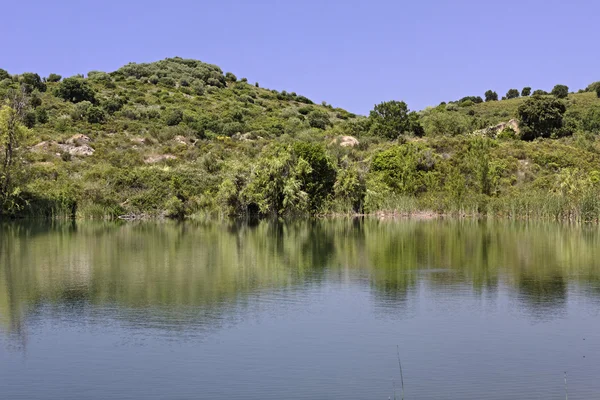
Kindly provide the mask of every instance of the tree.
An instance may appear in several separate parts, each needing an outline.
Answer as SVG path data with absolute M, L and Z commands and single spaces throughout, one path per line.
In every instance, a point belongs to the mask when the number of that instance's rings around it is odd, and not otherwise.
M 600 87 L 599 85 L 596 89 L 596 94 L 599 99 L 600 97 Z
M 41 92 L 46 92 L 46 85 L 37 73 L 26 72 L 21 75 L 21 79 L 26 88 L 27 92 L 30 93 L 35 89 L 37 89 Z
M 498 99 L 498 95 L 495 91 L 489 90 L 487 90 L 484 95 L 485 97 L 485 101 L 488 102 L 493 101 L 497 101 Z
M 539 137 L 545 137 L 543 138 L 562 136 L 563 132 L 563 116 L 566 110 L 564 102 L 558 99 L 550 97 L 540 97 L 536 96 L 528 99 L 518 107 L 517 114 L 520 121 L 521 133 L 522 140 L 532 140 Z
M 70 102 L 77 103 L 84 101 L 88 101 L 94 105 L 96 102 L 95 93 L 91 86 L 83 79 L 78 77 L 71 77 L 63 80 L 56 89 L 54 94 L 58 97 Z
M 524 97 L 530 96 L 531 92 L 531 87 L 524 87 L 521 92 L 521 96 Z
M 569 90 L 568 86 L 560 84 L 556 84 L 558 85 L 555 85 L 551 92 L 551 94 L 560 99 L 565 98 L 568 96 Z
M 336 180 L 336 171 L 333 164 L 327 155 L 326 149 L 323 145 L 318 143 L 296 142 L 293 146 L 294 154 L 308 163 L 311 171 L 303 175 L 300 179 L 302 183 L 301 190 L 308 194 L 308 203 L 309 211 L 313 212 L 318 212 L 325 201 L 331 194 Z
M 8 79 L 10 78 L 10 74 L 5 70 L 0 68 L 0 81 L 5 80 L 3 79 Z
M 518 98 L 519 96 L 520 95 L 518 90 L 516 89 L 509 89 L 507 93 L 506 94 L 506 98 L 509 99 Z
M 401 134 L 412 133 L 418 136 L 423 136 L 423 131 L 418 114 L 414 112 L 409 112 L 407 104 L 402 101 L 389 101 L 375 105 L 374 109 L 370 112 L 369 119 L 371 123 L 371 130 L 374 134 L 391 139 L 397 139 Z
M 533 96 L 539 96 L 548 95 L 548 92 L 544 91 L 545 90 L 538 89 L 533 92 Z
M 62 76 L 54 73 L 52 73 L 46 78 L 47 82 L 56 83 L 54 82 L 59 82 L 62 78 Z
M 227 72 L 225 75 L 225 80 L 229 82 L 236 82 L 237 80 L 237 79 L 236 75 L 231 72 Z
M 0 146 L 3 150 L 2 170 L 0 172 L 0 194 L 2 202 L 2 209 L 7 209 L 10 198 L 15 192 L 14 181 L 16 152 L 21 142 L 28 135 L 28 131 L 23 122 L 27 111 L 28 101 L 24 87 L 20 91 L 12 90 L 9 94 L 9 103 L 0 108 Z

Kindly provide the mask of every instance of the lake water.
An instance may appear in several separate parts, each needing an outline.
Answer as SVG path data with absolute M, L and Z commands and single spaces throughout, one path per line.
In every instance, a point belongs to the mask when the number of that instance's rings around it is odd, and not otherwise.
M 105 223 L 0 224 L 0 399 L 387 399 L 402 395 L 396 347 L 402 362 L 406 399 L 565 399 L 565 370 L 570 399 L 600 398 L 600 229 L 595 226 L 568 226 L 555 224 L 460 221 L 417 221 L 337 220 L 290 223 L 166 223 L 112 224 Z

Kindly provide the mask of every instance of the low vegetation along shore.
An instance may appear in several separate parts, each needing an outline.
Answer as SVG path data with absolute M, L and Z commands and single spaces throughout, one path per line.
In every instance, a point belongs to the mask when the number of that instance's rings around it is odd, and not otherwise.
M 295 92 L 271 90 L 200 61 L 174 58 L 147 64 L 129 64 L 112 73 L 94 71 L 65 79 L 55 73 L 43 78 L 33 72 L 14 76 L 0 68 L 0 201 L 2 218 L 19 217 L 136 218 L 140 217 L 197 218 L 208 216 L 244 216 L 279 217 L 368 214 L 388 215 L 488 215 L 505 217 L 597 221 L 600 213 L 600 81 L 573 93 L 565 85 L 556 85 L 549 93 L 529 88 L 509 90 L 502 99 L 490 89 L 483 96 L 470 96 L 414 112 L 402 101 L 389 101 L 376 105 L 368 116 L 359 116 L 325 103 L 317 104 Z

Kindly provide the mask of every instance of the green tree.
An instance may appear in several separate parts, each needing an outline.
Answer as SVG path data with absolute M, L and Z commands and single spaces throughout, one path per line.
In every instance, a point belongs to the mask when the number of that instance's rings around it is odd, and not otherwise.
M 506 99 L 509 99 L 518 98 L 519 96 L 520 95 L 518 90 L 516 89 L 509 89 L 507 93 L 506 94 Z
M 409 112 L 407 104 L 402 101 L 387 101 L 376 105 L 370 113 L 369 118 L 371 125 L 371 130 L 375 135 L 385 137 L 389 139 L 396 139 L 401 135 L 407 133 L 412 133 L 418 136 L 423 136 L 423 131 L 418 114 L 414 112 Z
M 530 96 L 531 92 L 531 87 L 524 87 L 521 92 L 521 96 L 524 97 Z
M 59 82 L 62 78 L 62 76 L 54 73 L 52 73 L 46 78 L 47 82 L 56 83 L 54 82 Z
M 5 70 L 0 68 L 0 81 L 4 80 L 5 79 L 10 79 L 10 74 Z
M 21 75 L 22 82 L 26 87 L 28 93 L 31 93 L 35 88 L 41 92 L 45 92 L 47 88 L 45 84 L 37 73 L 26 72 Z
M 533 92 L 533 96 L 539 96 L 548 95 L 548 92 L 545 91 L 540 89 L 538 89 Z
M 600 86 L 598 86 L 595 91 L 596 91 L 596 94 L 599 99 L 600 97 Z
M 493 101 L 497 101 L 498 99 L 498 95 L 495 91 L 489 90 L 487 90 L 484 95 L 485 97 L 485 101 L 488 102 Z
M 569 90 L 568 86 L 560 84 L 556 84 L 558 85 L 555 85 L 551 92 L 551 94 L 560 99 L 565 98 L 568 96 Z
M 237 80 L 237 79 L 236 75 L 231 72 L 227 72 L 225 75 L 225 80 L 229 82 L 236 82 Z
M 295 156 L 306 161 L 310 167 L 310 172 L 302 176 L 301 180 L 302 184 L 302 190 L 308 194 L 308 203 L 309 211 L 313 212 L 318 212 L 329 196 L 333 193 L 333 189 L 336 179 L 336 171 L 334 166 L 328 156 L 324 146 L 319 143 L 297 142 L 292 146 Z
M 566 108 L 564 102 L 558 99 L 550 97 L 540 97 L 536 96 L 528 99 L 518 107 L 517 114 L 520 121 L 521 133 L 522 140 L 532 140 L 539 137 L 553 137 L 562 136 L 563 118 Z
M 58 97 L 70 102 L 77 103 L 84 101 L 88 101 L 94 105 L 96 102 L 95 93 L 91 86 L 83 78 L 75 77 L 70 77 L 63 80 L 56 89 L 54 94 Z
M 2 207 L 0 211 L 13 211 L 14 202 L 12 197 L 17 196 L 19 189 L 15 184 L 14 176 L 17 172 L 16 153 L 19 148 L 24 138 L 28 135 L 29 131 L 25 126 L 23 121 L 27 111 L 27 98 L 23 89 L 20 91 L 11 91 L 9 94 L 9 105 L 5 105 L 0 108 L 0 148 L 3 150 L 2 155 L 3 156 L 0 174 L 0 194 L 2 202 Z

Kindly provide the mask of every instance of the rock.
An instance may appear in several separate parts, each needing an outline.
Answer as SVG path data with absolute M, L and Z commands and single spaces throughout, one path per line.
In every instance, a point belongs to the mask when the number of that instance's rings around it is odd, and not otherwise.
M 146 156 L 145 163 L 150 164 L 152 164 L 167 160 L 172 160 L 177 159 L 177 157 L 171 154 L 165 154 L 161 155 L 151 155 L 147 157 Z
M 496 125 L 485 128 L 474 132 L 475 134 L 479 134 L 491 137 L 496 137 L 500 133 L 507 128 L 511 128 L 518 135 L 520 134 L 520 130 L 519 123 L 516 119 L 512 119 L 507 122 L 503 122 Z
M 73 147 L 68 148 L 66 151 L 73 156 L 90 156 L 94 154 L 95 150 L 85 143 L 84 145 Z
M 48 152 L 52 149 L 51 148 L 57 145 L 57 143 L 53 141 L 43 141 L 31 147 L 31 151 L 39 153 L 40 152 Z
M 360 144 L 358 140 L 355 137 L 351 136 L 345 135 L 343 136 L 338 136 L 332 143 L 338 144 L 339 146 L 344 147 L 354 147 Z
M 91 140 L 89 137 L 83 134 L 77 134 L 68 139 L 65 143 L 71 145 L 76 145 L 76 146 L 89 143 Z
M 174 137 L 174 141 L 178 143 L 178 144 L 189 145 L 189 143 L 188 139 L 183 136 L 179 135 L 178 135 Z

